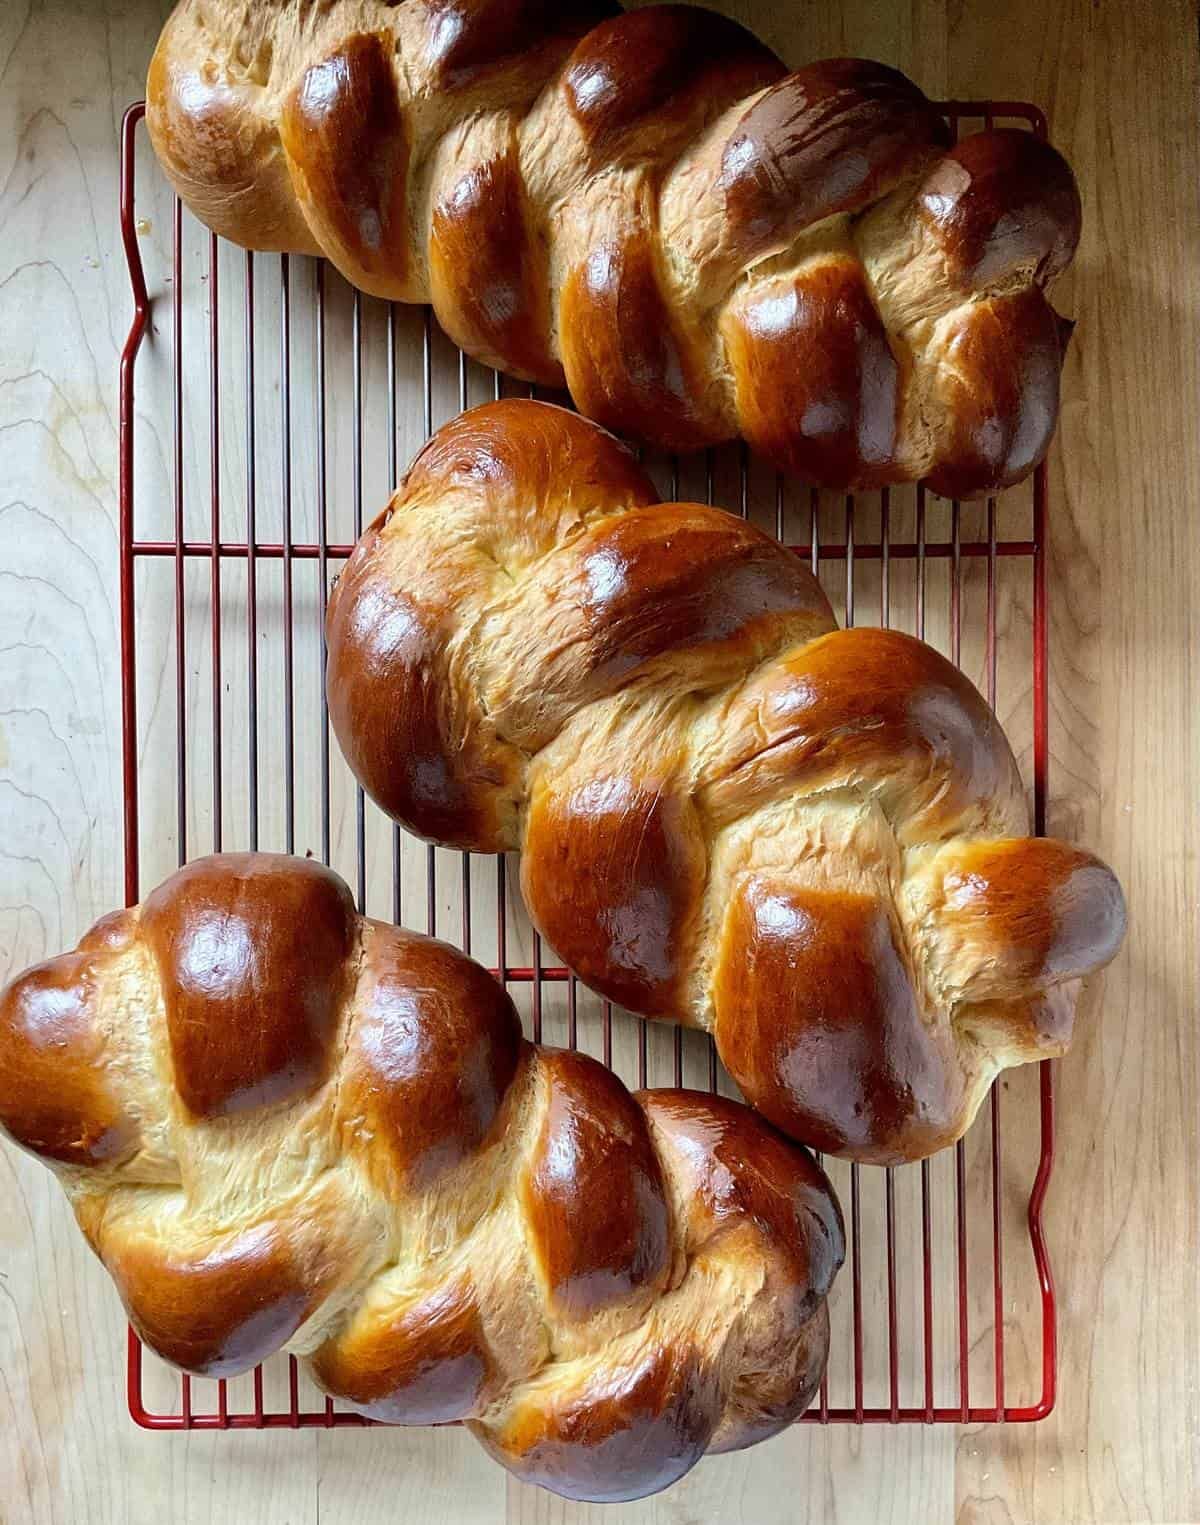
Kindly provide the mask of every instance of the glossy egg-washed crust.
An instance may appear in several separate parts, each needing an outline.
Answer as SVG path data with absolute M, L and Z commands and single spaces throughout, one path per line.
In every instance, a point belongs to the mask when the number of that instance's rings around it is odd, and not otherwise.
M 526 1043 L 510 998 L 486 971 L 451 946 L 358 916 L 346 884 L 321 864 L 280 855 L 225 854 L 190 863 L 134 908 L 104 919 L 70 952 L 25 972 L 0 993 L 0 1131 L 54 1168 L 142 1338 L 166 1360 L 199 1376 L 231 1377 L 285 1348 L 307 1357 L 315 1380 L 349 1407 L 396 1424 L 467 1421 L 487 1449 L 517 1476 L 579 1499 L 637 1498 L 674 1482 L 706 1451 L 743 1447 L 776 1432 L 804 1411 L 822 1375 L 829 1341 L 825 1298 L 844 1255 L 841 1216 L 829 1184 L 809 1155 L 737 1102 L 681 1090 L 631 1092 L 593 1058 Z
M 921 1158 L 962 1136 L 998 1070 L 1065 1051 L 1082 977 L 1112 959 L 1125 931 L 1121 887 L 1097 858 L 1060 840 L 1032 838 L 1017 768 L 997 719 L 966 677 L 931 647 L 896 631 L 838 628 L 820 586 L 797 556 L 743 520 L 703 504 L 663 503 L 628 450 L 593 423 L 546 403 L 510 400 L 468 411 L 436 433 L 349 559 L 329 603 L 327 697 L 338 740 L 360 783 L 395 820 L 428 839 L 475 851 L 521 850 L 524 901 L 547 940 L 593 989 L 639 1013 L 707 1028 L 744 1096 L 789 1136 L 851 1159 L 887 1163 Z
M 736 22 L 700 8 L 663 4 L 627 14 L 600 0 L 181 0 L 164 29 L 148 75 L 148 123 L 155 150 L 180 196 L 215 231 L 252 249 L 325 253 L 354 285 L 389 300 L 431 303 L 450 338 L 483 363 L 572 393 L 579 410 L 618 432 L 675 450 L 742 436 L 787 471 L 831 488 L 867 488 L 926 477 L 936 491 L 964 498 L 993 492 L 1025 476 L 1044 455 L 1057 419 L 1061 364 L 1069 329 L 1042 294 L 1074 255 L 1081 209 L 1070 167 L 1030 132 L 990 129 L 953 145 L 945 122 L 912 82 L 884 65 L 846 58 L 814 63 L 793 73 Z

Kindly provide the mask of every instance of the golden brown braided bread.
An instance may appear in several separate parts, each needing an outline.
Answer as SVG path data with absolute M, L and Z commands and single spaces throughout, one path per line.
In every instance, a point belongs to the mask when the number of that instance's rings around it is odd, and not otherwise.
M 332 871 L 300 858 L 232 853 L 192 862 L 135 908 L 106 917 L 70 952 L 28 971 L 0 993 L 0 1130 L 53 1167 L 142 1338 L 166 1359 L 193 1373 L 230 1377 L 284 1348 L 306 1355 L 323 1388 L 368 1415 L 403 1424 L 466 1420 L 487 1449 L 517 1476 L 579 1499 L 629 1499 L 669 1485 L 708 1451 L 731 1450 L 770 1436 L 804 1411 L 818 1384 L 828 1350 L 827 1292 L 844 1256 L 841 1216 L 827 1181 L 810 1157 L 736 1102 L 680 1090 L 631 1093 L 594 1059 L 525 1042 L 510 998 L 482 968 L 448 945 L 357 916 L 348 889 Z
M 1071 171 L 1053 150 L 1024 131 L 986 130 L 952 147 L 945 121 L 910 81 L 884 65 L 840 58 L 793 72 L 733 21 L 699 8 L 666 4 L 623 15 L 603 0 L 181 0 L 163 32 L 148 76 L 148 124 L 159 159 L 182 198 L 214 230 L 248 247 L 326 254 L 357 287 L 394 301 L 430 302 L 454 342 L 488 365 L 570 391 L 581 411 L 621 433 L 677 450 L 742 436 L 788 471 L 829 487 L 866 487 L 927 477 L 938 492 L 965 497 L 991 492 L 1026 475 L 1044 454 L 1055 426 L 1066 325 L 1042 294 L 1071 259 L 1079 236 L 1080 203 Z
M 630 452 L 593 424 L 549 404 L 509 400 L 468 411 L 435 434 L 351 557 L 328 608 L 328 699 L 337 737 L 359 781 L 394 819 L 427 838 L 474 851 L 522 850 L 522 891 L 534 922 L 584 981 L 634 1011 L 707 1029 L 747 1099 L 790 1136 L 845 1157 L 884 1163 L 922 1157 L 960 1137 L 1001 1068 L 1063 1052 L 1070 1038 L 1080 977 L 1111 959 L 1124 935 L 1124 903 L 1114 875 L 1094 857 L 1061 841 L 1032 838 L 1016 765 L 996 718 L 966 677 L 930 647 L 896 631 L 838 628 L 820 586 L 796 556 L 744 521 L 702 504 L 663 504 Z

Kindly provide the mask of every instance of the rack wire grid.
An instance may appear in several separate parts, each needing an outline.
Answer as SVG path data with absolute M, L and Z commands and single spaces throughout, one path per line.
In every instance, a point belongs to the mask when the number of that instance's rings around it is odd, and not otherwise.
M 468 404 L 528 391 L 472 363 L 443 337 L 426 310 L 393 306 L 359 295 L 321 261 L 235 250 L 186 215 L 139 142 L 144 104 L 134 104 L 123 121 L 119 212 L 135 311 L 120 362 L 120 605 L 126 901 L 201 851 L 262 847 L 320 855 L 354 885 L 360 910 L 450 937 L 490 966 L 517 1002 L 530 1037 L 593 1051 L 631 1084 L 687 1084 L 734 1093 L 707 1037 L 619 1012 L 578 984 L 529 926 L 507 860 L 446 852 L 410 838 L 366 801 L 331 743 L 323 686 L 325 604 L 332 581 L 363 525 L 385 502 L 401 468 L 437 425 Z M 927 1162 L 887 1170 L 824 1162 L 846 1209 L 850 1260 L 833 1294 L 829 1371 L 805 1423 L 1032 1422 L 1050 1413 L 1056 1394 L 1056 1303 L 1041 1217 L 1054 1157 L 1053 1067 L 1047 1062 L 1002 1076 L 965 1141 Z M 986 504 L 947 503 L 920 487 L 841 497 L 780 480 L 736 444 L 693 458 L 644 457 L 665 496 L 713 500 L 753 518 L 808 556 L 842 620 L 905 627 L 946 651 L 983 690 L 1005 724 L 1032 788 L 1035 830 L 1043 832 L 1047 791 L 1046 473 Z M 278 1358 L 237 1381 L 193 1381 L 149 1356 L 129 1331 L 126 1396 L 135 1423 L 156 1430 L 366 1425 L 317 1391 L 293 1357 Z M 944 102 L 948 122 L 1016 125 L 1046 137 L 1043 113 L 1024 103 Z M 153 303 L 142 248 L 159 263 Z

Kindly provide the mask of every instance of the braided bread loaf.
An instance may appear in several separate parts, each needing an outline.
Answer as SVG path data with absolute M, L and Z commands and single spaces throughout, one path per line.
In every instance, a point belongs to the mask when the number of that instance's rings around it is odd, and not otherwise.
M 464 413 L 434 436 L 353 553 L 329 603 L 327 687 L 331 718 L 348 763 L 382 808 L 414 832 L 451 846 L 493 852 L 521 848 L 523 893 L 533 921 L 587 984 L 636 1012 L 707 1028 L 744 1096 L 787 1134 L 830 1152 L 880 1164 L 922 1157 L 960 1137 L 1000 1068 L 1062 1052 L 1069 1041 L 1080 976 L 1110 960 L 1123 937 L 1124 907 L 1117 880 L 1097 859 L 1060 841 L 1032 838 L 1015 762 L 995 717 L 965 677 L 930 647 L 897 631 L 837 629 L 824 593 L 799 558 L 749 524 L 708 506 L 658 503 L 653 486 L 624 446 L 579 416 L 543 403 L 505 400 Z
M 987 130 L 952 148 L 944 119 L 905 77 L 879 64 L 842 58 L 792 72 L 738 24 L 706 10 L 669 4 L 622 15 L 600 0 L 182 0 L 163 31 L 148 77 L 148 123 L 156 152 L 181 198 L 214 230 L 248 247 L 326 254 L 353 284 L 384 299 L 432 304 L 445 330 L 470 355 L 515 375 L 569 389 L 580 410 L 618 432 L 675 450 L 742 436 L 787 471 L 832 488 L 870 487 L 927 476 L 936 491 L 963 498 L 992 492 L 1026 475 L 1043 456 L 1055 427 L 1063 349 L 1069 330 L 1042 295 L 1075 252 L 1081 208 L 1072 173 L 1056 152 L 1024 131 Z
M 674 1482 L 706 1451 L 743 1447 L 773 1434 L 805 1410 L 824 1368 L 829 1336 L 825 1297 L 844 1254 L 840 1213 L 828 1183 L 811 1159 L 734 1101 L 683 1091 L 629 1092 L 590 1057 L 526 1044 L 509 996 L 470 958 L 437 941 L 358 917 L 343 881 L 312 861 L 269 855 L 222 855 L 192 862 L 133 909 L 104 918 L 71 952 L 28 971 L 0 994 L 0 1128 L 57 1170 L 86 1236 L 108 1269 L 142 1338 L 176 1366 L 210 1376 L 232 1376 L 284 1347 L 309 1355 L 316 1381 L 351 1406 L 386 1421 L 417 1424 L 465 1419 L 489 1451 L 516 1475 L 576 1498 L 635 1498 Z

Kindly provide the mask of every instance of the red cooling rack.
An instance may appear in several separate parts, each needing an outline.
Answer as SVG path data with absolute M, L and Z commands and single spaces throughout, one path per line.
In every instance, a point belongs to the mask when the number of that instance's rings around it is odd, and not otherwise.
M 416 925 L 415 881 L 426 927 L 476 953 L 513 991 L 533 1038 L 588 1044 L 610 1064 L 625 1056 L 630 1083 L 718 1085 L 716 1054 L 705 1039 L 641 1021 L 590 998 L 527 926 L 505 862 L 418 848 L 345 782 L 320 692 L 320 630 L 327 592 L 360 527 L 382 505 L 365 480 L 385 455 L 387 485 L 443 415 L 513 387 L 458 355 L 424 315 L 361 298 L 318 261 L 236 252 L 195 223 L 168 194 L 140 135 L 141 102 L 123 118 L 120 215 L 135 312 L 120 361 L 120 551 L 125 891 L 128 904 L 176 863 L 210 849 L 270 846 L 338 859 L 364 907 L 390 855 L 390 914 Z M 829 1163 L 847 1215 L 850 1260 L 834 1294 L 831 1367 L 806 1423 L 1036 1421 L 1052 1410 L 1056 1385 L 1056 1304 L 1041 1215 L 1054 1159 L 1053 1069 L 1046 1063 L 998 1082 L 966 1141 L 936 1160 L 886 1171 Z M 1031 778 L 1036 831 L 1044 831 L 1047 784 L 1046 474 L 986 505 L 949 504 L 918 488 L 838 499 L 763 476 L 757 464 L 733 446 L 694 463 L 653 462 L 666 496 L 700 496 L 679 474 L 700 471 L 706 496 L 769 523 L 811 560 L 846 622 L 902 623 L 947 650 L 999 706 Z M 291 1356 L 235 1382 L 197 1382 L 164 1368 L 129 1332 L 128 1409 L 138 1425 L 157 1430 L 353 1426 L 367 1423 L 317 1393 Z M 1016 125 L 1046 137 L 1044 115 L 1028 104 L 945 102 L 947 120 Z M 370 332 L 381 334 L 384 417 L 374 432 L 364 413 Z M 142 250 L 151 228 L 138 200 L 166 226 L 152 302 Z M 313 416 L 302 444 L 295 416 L 304 406 Z M 342 533 L 330 528 L 344 505 L 354 510 Z

